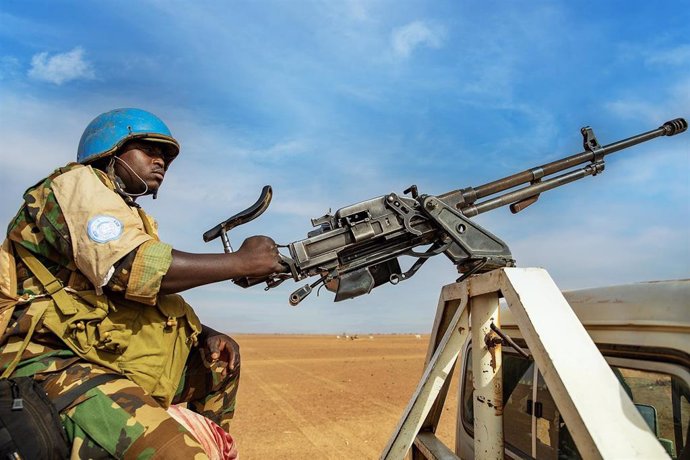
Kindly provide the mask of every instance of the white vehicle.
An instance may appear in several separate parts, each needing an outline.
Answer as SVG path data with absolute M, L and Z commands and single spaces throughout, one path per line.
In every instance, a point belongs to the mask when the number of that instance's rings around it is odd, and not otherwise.
M 564 296 L 614 372 L 621 385 L 671 458 L 690 458 L 688 443 L 690 415 L 690 280 L 643 283 L 565 292 Z M 519 354 L 513 347 L 503 344 L 504 452 L 508 458 L 569 459 L 582 458 L 535 363 Z M 458 423 L 456 437 L 456 452 L 463 459 L 474 459 L 473 442 L 472 368 L 471 363 L 472 343 L 469 339 L 463 348 L 461 370 L 462 382 L 459 386 Z M 501 329 L 521 347 L 526 349 L 525 341 L 509 309 L 504 307 L 501 312 Z M 587 364 L 582 362 L 581 370 L 583 382 L 588 378 Z M 572 360 L 577 361 L 577 345 L 573 344 Z
M 584 458 L 639 459 L 662 458 L 690 460 L 690 280 L 650 282 L 561 293 L 544 269 L 503 268 L 442 288 L 423 376 L 381 458 L 397 459 L 409 454 L 414 459 L 500 459 L 507 458 L 574 459 Z M 434 436 L 454 365 L 458 367 L 460 376 L 455 450 L 450 449 Z

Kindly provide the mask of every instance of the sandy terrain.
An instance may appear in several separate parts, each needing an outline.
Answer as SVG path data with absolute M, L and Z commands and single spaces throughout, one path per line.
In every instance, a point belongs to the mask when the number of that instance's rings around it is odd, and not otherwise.
M 238 442 L 241 459 L 299 459 L 378 458 L 393 432 L 421 377 L 429 336 L 395 335 L 360 336 L 357 340 L 338 339 L 334 336 L 266 335 L 233 335 L 242 347 L 242 374 L 236 415 L 231 433 Z M 458 383 L 455 376 L 437 435 L 452 447 Z

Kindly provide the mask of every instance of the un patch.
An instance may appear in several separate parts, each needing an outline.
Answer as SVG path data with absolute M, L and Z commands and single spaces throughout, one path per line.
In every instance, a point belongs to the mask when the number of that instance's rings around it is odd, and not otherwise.
M 90 239 L 98 243 L 105 243 L 119 238 L 123 231 L 123 224 L 116 217 L 105 215 L 98 215 L 89 220 L 87 227 L 87 232 Z

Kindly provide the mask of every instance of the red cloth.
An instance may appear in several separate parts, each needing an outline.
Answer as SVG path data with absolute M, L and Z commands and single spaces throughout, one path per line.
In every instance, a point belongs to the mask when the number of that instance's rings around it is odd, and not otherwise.
M 175 420 L 186 428 L 198 441 L 202 446 L 211 460 L 235 460 L 239 459 L 236 445 L 232 437 L 218 425 L 209 419 L 186 408 L 179 405 L 171 405 L 167 411 Z

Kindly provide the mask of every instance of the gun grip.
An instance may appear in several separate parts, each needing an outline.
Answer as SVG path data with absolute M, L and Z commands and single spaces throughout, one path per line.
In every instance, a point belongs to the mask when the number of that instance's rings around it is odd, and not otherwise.
M 258 277 L 254 278 L 250 277 L 242 277 L 233 279 L 232 280 L 233 283 L 245 289 L 261 283 L 267 281 L 269 277 Z
M 203 241 L 208 242 L 220 236 L 223 231 L 227 232 L 233 228 L 253 220 L 264 212 L 268 207 L 272 198 L 272 189 L 270 185 L 263 186 L 263 188 L 259 199 L 250 207 L 231 217 L 217 225 L 203 234 Z
M 511 204 L 510 207 L 511 212 L 514 214 L 518 213 L 537 201 L 539 197 L 539 194 L 532 196 Z

